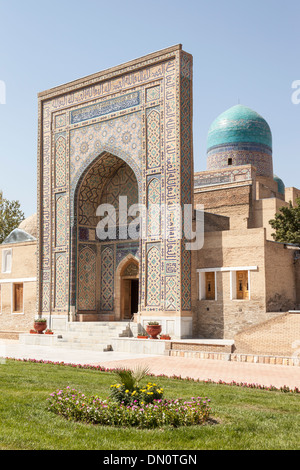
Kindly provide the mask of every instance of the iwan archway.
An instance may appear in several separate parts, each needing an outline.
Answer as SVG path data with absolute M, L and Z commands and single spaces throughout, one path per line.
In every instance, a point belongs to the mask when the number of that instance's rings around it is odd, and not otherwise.
M 139 198 L 139 190 L 136 176 L 131 167 L 121 159 L 107 152 L 103 152 L 85 171 L 79 181 L 74 196 L 74 255 L 76 259 L 74 274 L 74 292 L 72 296 L 75 301 L 75 310 L 77 319 L 81 321 L 110 321 L 131 318 L 132 314 L 138 312 L 138 292 L 136 296 L 136 285 L 131 279 L 127 279 L 127 290 L 125 279 L 120 289 L 116 284 L 117 274 L 124 258 L 130 254 L 138 258 L 139 254 L 139 211 L 133 216 L 129 216 L 131 208 L 138 204 Z M 129 226 L 135 222 L 136 226 L 135 237 L 130 236 Z M 135 272 L 135 278 L 139 280 L 139 273 L 138 268 Z M 131 303 L 135 301 L 133 313 Z M 121 311 L 118 304 L 122 305 Z M 131 268 L 129 264 L 127 271 Z
M 191 253 L 186 248 L 186 240 L 177 236 L 176 217 L 177 207 L 193 203 L 192 89 L 192 56 L 183 51 L 180 44 L 130 62 L 49 90 L 39 94 L 38 183 L 38 314 L 51 318 L 52 327 L 61 322 L 84 320 L 119 319 L 130 315 L 122 310 L 118 292 L 124 289 L 116 279 L 119 264 L 130 254 L 137 259 L 139 266 L 139 288 L 138 311 L 135 320 L 143 325 L 150 320 L 162 321 L 164 333 L 170 331 L 173 337 L 192 336 L 191 289 Z M 95 231 L 99 218 L 95 217 L 96 206 L 103 201 L 114 203 L 113 197 L 117 194 L 115 181 L 133 185 L 125 194 L 149 209 L 153 204 L 161 205 L 163 211 L 153 211 L 150 219 L 142 217 L 141 227 L 156 226 L 160 230 L 158 236 L 151 236 L 148 230 L 138 239 L 97 240 Z M 133 304 L 130 314 L 137 308 Z M 168 236 L 163 235 L 167 226 Z

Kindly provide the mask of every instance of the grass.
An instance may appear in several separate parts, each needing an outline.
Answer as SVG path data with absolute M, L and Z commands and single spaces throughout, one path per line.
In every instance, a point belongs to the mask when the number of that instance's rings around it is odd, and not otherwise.
M 97 370 L 77 368 L 65 365 L 47 364 L 8 360 L 0 366 L 0 450 L 292 450 L 299 449 L 300 435 L 299 394 L 287 393 L 200 382 L 187 381 L 162 377 L 156 378 L 156 382 L 164 388 L 166 398 L 189 398 L 193 396 L 209 397 L 211 401 L 213 421 L 204 426 L 195 426 L 183 428 L 166 428 L 154 430 L 102 427 L 68 421 L 52 413 L 47 410 L 47 399 L 51 393 L 59 388 L 72 387 L 86 394 L 96 394 L 104 398 L 108 397 L 110 385 L 116 382 L 114 375 L 110 372 L 101 372 Z

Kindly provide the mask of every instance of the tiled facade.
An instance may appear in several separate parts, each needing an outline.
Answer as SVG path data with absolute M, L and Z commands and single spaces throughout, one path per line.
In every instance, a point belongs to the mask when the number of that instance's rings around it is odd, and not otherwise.
M 191 292 L 190 287 L 191 271 L 190 254 L 186 252 L 184 243 L 172 236 L 162 240 L 161 216 L 153 204 L 163 203 L 167 209 L 164 216 L 168 222 L 173 220 L 173 204 L 192 203 L 192 57 L 183 51 L 180 45 L 49 91 L 39 94 L 39 198 L 41 202 L 39 216 L 39 245 L 38 268 L 39 277 L 38 310 L 42 315 L 61 314 L 75 318 L 77 313 L 102 314 L 110 313 L 110 319 L 115 313 L 115 301 L 118 263 L 127 256 L 134 256 L 139 263 L 139 314 L 158 318 L 162 315 L 171 315 L 175 320 L 177 334 L 181 335 L 181 316 L 191 319 Z M 147 220 L 142 218 L 140 227 L 147 227 L 145 236 L 127 240 L 117 239 L 100 242 L 97 237 L 96 228 L 99 221 L 95 211 L 101 202 L 117 206 L 117 198 L 121 194 L 128 196 L 128 204 L 139 202 L 149 209 L 153 207 Z

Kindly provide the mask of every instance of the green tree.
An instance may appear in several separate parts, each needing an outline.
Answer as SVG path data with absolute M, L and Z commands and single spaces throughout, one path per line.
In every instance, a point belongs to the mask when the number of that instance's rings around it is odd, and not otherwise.
M 285 206 L 279 209 L 279 212 L 275 214 L 275 218 L 269 221 L 270 225 L 276 231 L 272 235 L 275 241 L 295 244 L 300 245 L 300 198 L 298 198 L 294 207 L 290 201 L 288 206 Z
M 20 223 L 25 219 L 24 214 L 21 209 L 19 201 L 10 201 L 2 196 L 4 192 L 0 191 L 0 243 L 2 243 L 9 234 L 13 230 L 18 227 Z

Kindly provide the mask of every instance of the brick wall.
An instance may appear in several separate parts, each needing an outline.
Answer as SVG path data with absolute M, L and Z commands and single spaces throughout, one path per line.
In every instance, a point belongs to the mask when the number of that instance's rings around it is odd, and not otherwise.
M 36 315 L 36 254 L 37 246 L 36 242 L 27 242 L 25 243 L 13 244 L 0 246 L 0 265 L 1 269 L 0 278 L 1 291 L 0 308 L 0 335 L 8 337 L 16 337 L 15 332 L 28 332 L 33 326 L 33 321 Z M 14 312 L 13 299 L 15 282 L 23 285 L 23 307 L 22 312 Z M 3 273 L 1 264 L 2 258 L 2 251 L 8 249 L 12 249 L 12 265 L 11 272 L 7 273 Z
M 247 185 L 228 187 L 221 187 L 208 190 L 196 190 L 194 194 L 194 200 L 195 204 L 203 204 L 205 211 L 220 215 L 222 215 L 230 218 L 230 228 L 234 229 L 241 226 L 247 229 L 252 203 L 252 186 L 247 184 Z

